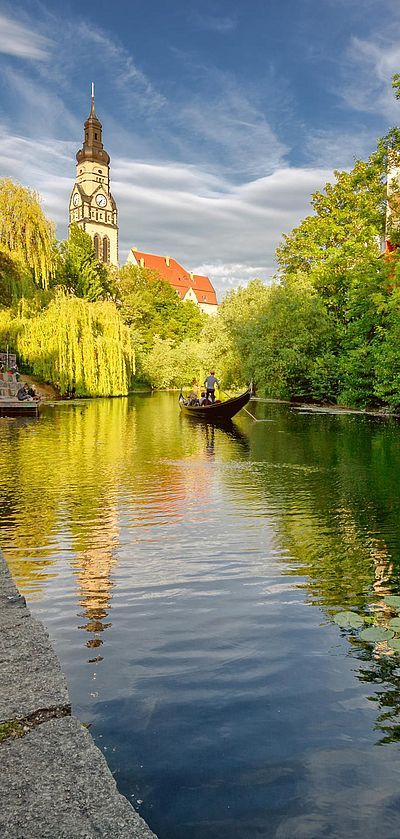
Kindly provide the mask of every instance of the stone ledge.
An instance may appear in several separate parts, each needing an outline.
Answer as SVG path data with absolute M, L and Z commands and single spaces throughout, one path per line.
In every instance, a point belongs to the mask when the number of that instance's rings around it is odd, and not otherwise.
M 22 719 L 44 709 L 61 708 L 70 709 L 70 703 L 66 681 L 48 635 L 42 623 L 32 617 L 23 598 L 17 590 L 3 558 L 0 552 L 0 664 L 2 676 L 2 687 L 0 687 L 0 723 L 13 719 Z
M 90 735 L 77 719 L 70 716 L 70 703 L 66 681 L 44 626 L 31 615 L 24 599 L 18 591 L 0 550 L 0 665 L 2 676 L 0 687 L 0 723 L 20 721 L 16 740 L 11 733 L 0 745 L 0 839 L 157 839 L 126 798 L 118 793 L 114 779 L 101 752 L 95 745 Z
M 155 839 L 154 835 L 124 797 L 118 793 L 114 779 L 101 752 L 95 745 L 88 731 L 74 718 L 67 717 L 44 723 L 21 739 L 7 741 L 0 747 L 1 774 L 0 836 L 4 839 L 112 839 Z

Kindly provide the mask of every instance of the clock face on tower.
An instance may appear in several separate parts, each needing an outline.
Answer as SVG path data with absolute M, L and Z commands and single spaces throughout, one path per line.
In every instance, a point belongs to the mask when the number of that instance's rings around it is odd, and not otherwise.
M 98 206 L 102 208 L 106 206 L 107 201 L 106 197 L 102 194 L 98 194 L 96 197 L 96 202 Z
M 78 193 L 75 193 L 73 197 L 73 205 L 76 207 L 78 205 L 79 201 L 79 197 Z

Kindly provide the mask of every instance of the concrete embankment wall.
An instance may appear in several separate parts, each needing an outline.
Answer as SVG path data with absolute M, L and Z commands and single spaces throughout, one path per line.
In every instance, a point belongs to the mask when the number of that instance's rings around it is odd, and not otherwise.
M 0 836 L 4 839 L 112 839 L 157 839 L 124 796 L 118 793 L 114 779 L 102 754 L 83 725 L 72 715 L 66 681 L 44 626 L 29 613 L 25 600 L 18 592 L 0 550 Z

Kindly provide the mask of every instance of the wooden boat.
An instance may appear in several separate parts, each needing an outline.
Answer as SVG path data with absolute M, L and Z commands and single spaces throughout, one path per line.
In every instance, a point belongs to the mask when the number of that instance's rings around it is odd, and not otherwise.
M 250 387 L 245 392 L 238 396 L 227 400 L 223 402 L 217 401 L 203 406 L 188 405 L 181 392 L 179 398 L 179 403 L 182 413 L 189 416 L 194 417 L 211 422 L 222 422 L 230 420 L 234 416 L 248 403 L 252 395 Z

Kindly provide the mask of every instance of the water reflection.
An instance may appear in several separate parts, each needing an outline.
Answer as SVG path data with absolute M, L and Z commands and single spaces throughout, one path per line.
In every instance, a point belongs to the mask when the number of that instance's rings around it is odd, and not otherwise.
M 112 604 L 113 575 L 121 529 L 127 518 L 130 527 L 152 527 L 155 521 L 179 521 L 190 514 L 190 507 L 201 498 L 204 505 L 211 488 L 212 477 L 207 464 L 216 454 L 229 456 L 228 441 L 235 441 L 245 452 L 249 446 L 246 434 L 231 422 L 222 427 L 199 424 L 190 432 L 190 422 L 179 416 L 181 434 L 176 436 L 177 416 L 175 403 L 164 401 L 158 411 L 158 425 L 154 427 L 154 406 L 151 397 L 146 394 L 131 400 L 106 400 L 43 408 L 39 424 L 25 420 L 3 420 L 0 429 L 0 540 L 21 590 L 32 599 L 57 572 L 58 556 L 64 546 L 73 570 L 78 589 L 79 616 L 86 619 L 78 628 L 94 636 L 84 641 L 88 648 L 98 648 L 104 643 L 103 632 L 111 627 L 110 612 Z
M 335 610 L 349 608 L 375 614 L 375 621 L 384 625 L 392 614 L 383 597 L 399 590 L 399 428 L 363 417 L 300 415 L 283 406 L 257 404 L 253 411 L 269 423 L 254 423 L 240 414 L 229 427 L 204 426 L 178 414 L 175 395 L 162 394 L 46 408 L 38 423 L 0 422 L 0 540 L 19 585 L 52 631 L 69 677 L 73 701 L 94 732 L 110 749 L 108 756 L 122 791 L 145 801 L 143 812 L 162 839 L 225 837 L 327 835 L 393 836 L 392 811 L 400 762 L 395 746 L 399 739 L 400 659 L 384 655 L 331 623 Z M 354 796 L 364 797 L 354 826 Z M 375 726 L 386 750 L 378 750 Z M 391 762 L 379 756 L 391 749 Z

